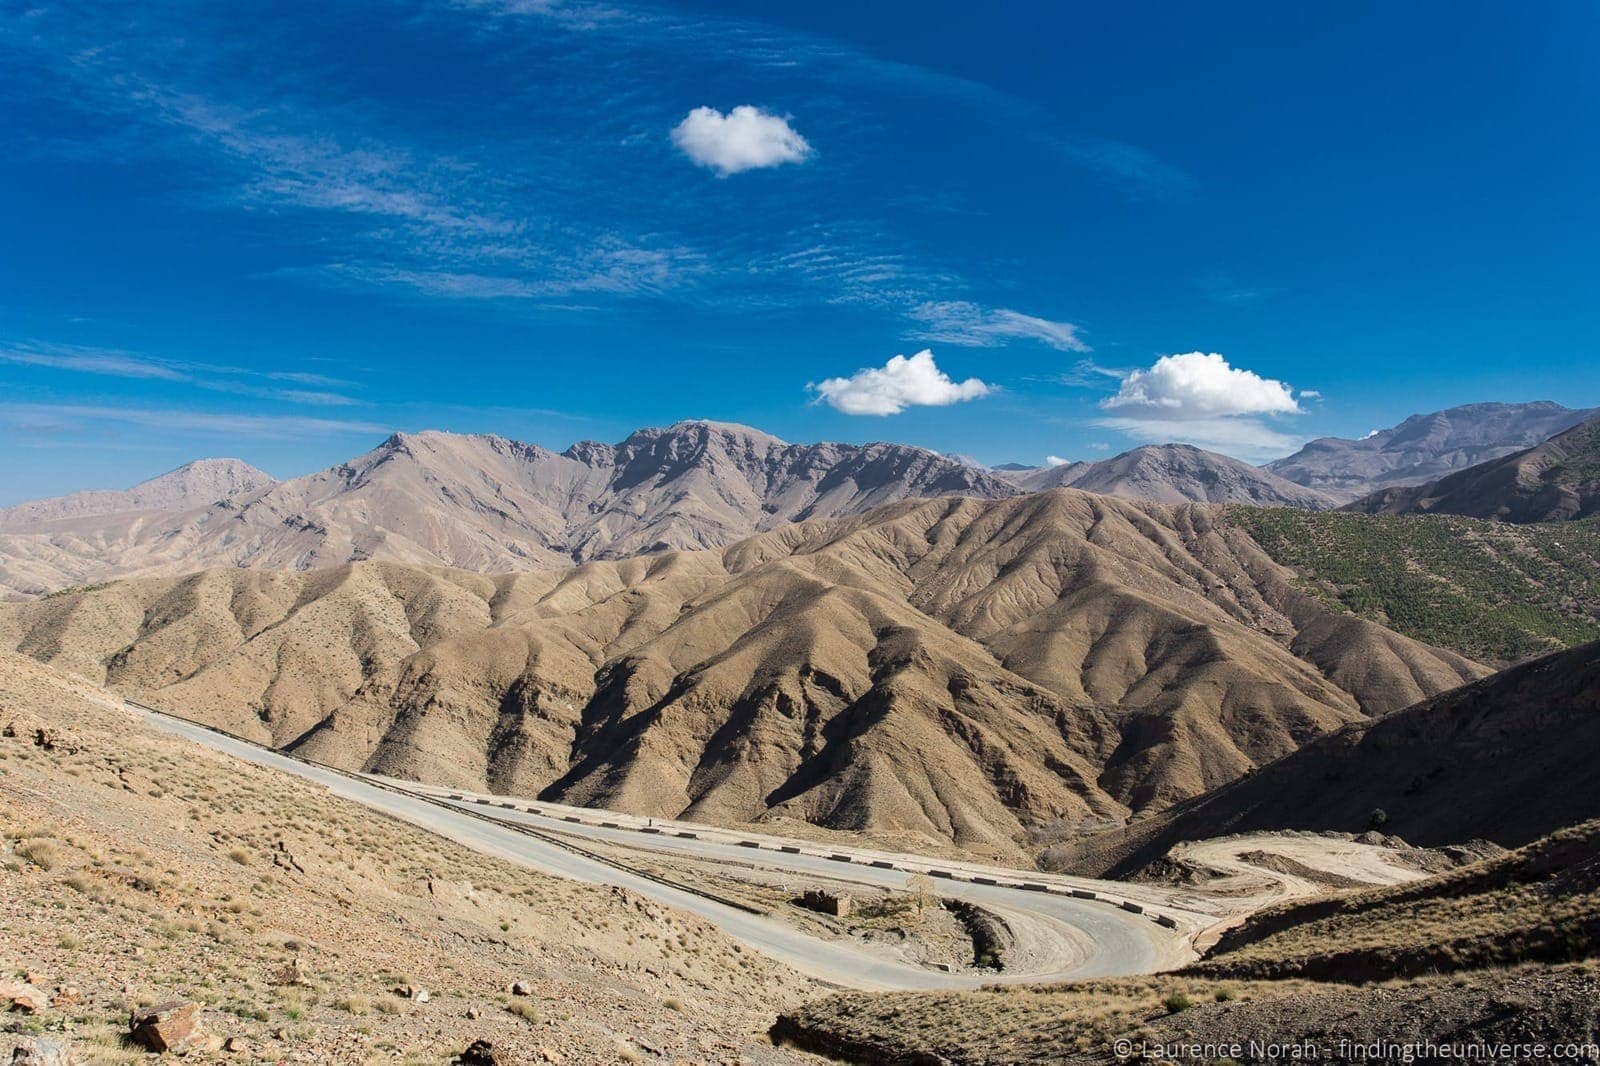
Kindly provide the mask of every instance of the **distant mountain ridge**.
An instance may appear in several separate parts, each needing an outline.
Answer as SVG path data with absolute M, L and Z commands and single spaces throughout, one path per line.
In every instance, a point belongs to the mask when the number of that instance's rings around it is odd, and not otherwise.
M 1037 468 L 997 467 L 993 472 L 1028 492 L 1067 487 L 1123 498 L 1168 503 L 1197 502 L 1232 503 L 1320 510 L 1336 507 L 1339 500 L 1323 492 L 1297 484 L 1236 459 L 1183 444 L 1146 445 L 1103 461 L 1075 462 Z
M 1518 523 L 1562 521 L 1587 518 L 1600 512 L 1600 417 L 1577 425 L 1532 448 L 1469 468 L 1419 487 L 1383 489 L 1350 505 L 1348 509 L 1370 514 L 1446 513 Z
M 239 489 L 207 501 L 210 507 L 196 514 L 187 495 L 170 509 L 149 511 L 139 522 L 104 522 L 90 508 L 24 504 L 0 530 L 0 588 L 27 595 L 118 576 L 179 572 L 210 566 L 299 570 L 373 558 L 448 565 L 481 571 L 563 567 L 592 559 L 717 546 L 792 521 L 853 514 L 905 498 L 959 495 L 995 499 L 1017 495 L 1021 490 L 980 469 L 925 449 L 888 443 L 793 445 L 745 426 L 689 420 L 664 428 L 639 430 L 616 444 L 581 441 L 562 453 L 497 436 L 428 432 L 395 434 L 364 455 L 313 474 L 279 483 L 241 478 Z
M 1266 464 L 1264 469 L 1300 485 L 1322 490 L 1346 502 L 1381 488 L 1422 483 L 1536 445 L 1577 424 L 1600 415 L 1600 408 L 1573 410 L 1548 400 L 1525 403 L 1476 403 L 1425 414 L 1412 415 L 1398 425 L 1358 439 L 1319 438 L 1292 455 Z
M 277 482 L 269 475 L 237 458 L 198 459 L 125 490 L 91 490 L 18 504 L 0 510 L 0 530 L 32 527 L 51 522 L 137 512 L 162 511 L 184 511 L 202 507 L 236 494 L 269 487 Z

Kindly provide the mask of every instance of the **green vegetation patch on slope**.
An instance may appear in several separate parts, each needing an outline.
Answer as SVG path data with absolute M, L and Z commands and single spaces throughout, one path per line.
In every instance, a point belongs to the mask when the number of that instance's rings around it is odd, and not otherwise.
M 1275 561 L 1300 572 L 1305 589 L 1322 600 L 1436 646 L 1443 646 L 1482 661 L 1510 662 L 1600 639 L 1600 520 L 1517 526 L 1445 515 L 1396 516 L 1237 507 L 1226 508 L 1227 519 L 1247 531 Z

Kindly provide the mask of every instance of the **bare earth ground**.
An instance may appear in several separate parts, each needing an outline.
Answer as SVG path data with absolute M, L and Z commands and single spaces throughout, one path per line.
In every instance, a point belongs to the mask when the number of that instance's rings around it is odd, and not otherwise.
M 87 1062 L 139 1061 L 144 1055 L 119 1044 L 130 1006 L 177 998 L 199 1000 L 213 1047 L 232 1036 L 243 1051 L 218 1053 L 229 1061 L 442 1062 L 476 1038 L 491 1040 L 502 1062 L 789 1062 L 795 1054 L 767 1046 L 762 1035 L 776 1010 L 803 999 L 816 986 L 730 941 L 711 926 L 627 893 L 569 883 L 491 859 L 329 796 L 316 788 L 149 732 L 99 692 L 14 655 L 0 656 L 0 732 L 0 807 L 0 979 L 27 975 L 61 1003 L 34 1014 L 5 1014 L 6 1026 L 67 1036 Z M 0 1057 L 26 1034 L 0 1032 Z M 394 992 L 406 985 L 427 990 L 427 1001 Z M 517 979 L 530 985 L 529 996 L 507 994 Z M 55 730 L 41 747 L 37 729 Z
M 1204 960 L 1183 971 L 1144 978 L 942 994 L 846 995 L 812 1001 L 782 1015 L 773 1033 L 781 1040 L 857 1062 L 918 1064 L 1105 1061 L 1160 1057 L 1192 1061 L 1286 1061 L 1289 1053 L 1272 1054 L 1265 1045 L 1310 1044 L 1319 1061 L 1407 1061 L 1404 1049 L 1353 1053 L 1345 1045 L 1378 1041 L 1462 1045 L 1539 1042 L 1546 1048 L 1498 1054 L 1500 1061 L 1551 1059 L 1553 1043 L 1580 1045 L 1566 1059 L 1600 1062 L 1600 988 L 1594 960 L 1600 935 L 1600 821 L 1568 828 L 1519 850 L 1428 878 L 1400 880 L 1387 886 L 1302 898 L 1265 908 L 1225 935 Z M 1270 841 L 1240 838 L 1220 843 L 1225 860 Z M 1322 856 L 1302 849 L 1303 870 L 1313 870 Z M 1202 1050 L 1173 1053 L 1174 1043 L 1200 1045 Z

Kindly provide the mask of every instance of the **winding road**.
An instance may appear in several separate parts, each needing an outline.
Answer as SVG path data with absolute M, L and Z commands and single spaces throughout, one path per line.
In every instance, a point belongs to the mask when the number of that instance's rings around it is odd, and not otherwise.
M 872 990 L 960 989 L 1001 982 L 1042 982 L 1143 973 L 1173 967 L 1191 958 L 1194 935 L 1217 920 L 1216 913 L 1180 906 L 1159 889 L 860 849 L 835 847 L 713 828 L 694 823 L 662 822 L 608 812 L 436 788 L 372 775 L 352 774 L 308 762 L 130 702 L 129 709 L 162 730 L 238 758 L 313 781 L 339 795 L 479 851 L 543 872 L 583 882 L 618 886 L 706 919 L 740 942 L 815 978 L 845 987 Z M 851 940 L 826 939 L 693 887 L 677 884 L 588 851 L 582 839 L 649 853 L 673 853 L 727 866 L 729 873 L 756 863 L 768 868 L 902 890 L 913 875 L 937 876 L 940 894 L 981 904 L 1005 915 L 1033 967 L 997 975 L 941 972 L 884 957 Z

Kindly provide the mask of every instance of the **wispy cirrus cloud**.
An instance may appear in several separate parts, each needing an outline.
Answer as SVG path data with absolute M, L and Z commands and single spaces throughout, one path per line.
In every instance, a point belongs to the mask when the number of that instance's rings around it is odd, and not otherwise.
M 1004 308 L 987 308 L 969 301 L 939 301 L 920 304 L 909 311 L 909 318 L 920 324 L 913 334 L 917 339 L 979 347 L 991 347 L 1016 339 L 1033 339 L 1061 351 L 1086 352 L 1092 350 L 1082 338 L 1082 327 L 1069 322 L 1054 321 Z
M 816 100 L 818 132 L 847 133 L 874 119 L 871 98 L 918 98 L 982 113 L 986 123 L 1044 147 L 1069 164 L 1143 188 L 1180 188 L 1183 174 L 1137 146 L 1073 137 L 1038 107 L 974 81 L 890 60 L 842 42 L 753 20 L 683 13 L 647 4 L 562 3 L 555 0 L 404 0 L 377 10 L 386 32 L 426 37 L 431 50 L 469 49 L 480 90 L 466 109 L 459 100 L 419 92 L 393 104 L 362 94 L 304 55 L 292 35 L 271 19 L 242 34 L 216 8 L 178 3 L 150 8 L 135 21 L 106 8 L 39 5 L 11 38 L 61 84 L 61 100 L 104 122 L 117 150 L 170 155 L 210 207 L 258 216 L 294 213 L 296 225 L 274 229 L 303 236 L 298 259 L 270 276 L 440 300 L 521 302 L 531 308 L 590 306 L 569 297 L 697 300 L 707 305 L 853 303 L 913 316 L 919 306 L 971 302 L 975 286 L 866 211 L 836 228 L 871 236 L 835 245 L 832 258 L 802 254 L 782 220 L 818 216 L 817 203 L 744 205 L 731 213 L 661 167 L 676 127 L 680 149 L 722 173 L 810 158 L 813 144 L 781 116 L 783 100 Z M 1078 327 L 992 306 L 962 323 L 922 324 L 918 336 L 965 344 L 1031 339 L 1077 351 Z M 673 91 L 693 64 L 785 86 L 772 111 L 691 112 Z M 787 285 L 752 292 L 752 263 L 785 274 Z M 541 70 L 538 84 L 504 71 Z M 626 79 L 596 75 L 626 69 Z
M 354 406 L 364 401 L 332 389 L 349 387 L 351 383 L 324 375 L 292 371 L 260 371 L 242 367 L 163 358 L 123 350 L 31 341 L 0 342 L 0 362 L 70 372 L 182 384 L 203 390 L 313 406 Z
M 33 403 L 0 403 L 0 423 L 10 430 L 37 433 L 79 433 L 111 423 L 125 424 L 168 433 L 270 438 L 323 437 L 341 435 L 387 433 L 391 428 L 381 423 L 294 416 L 199 411 L 185 408 Z
M 0 363 L 109 375 L 128 378 L 175 381 L 186 380 L 186 375 L 169 364 L 123 351 L 54 344 L 28 344 L 0 345 Z

